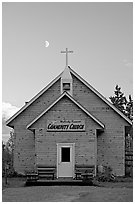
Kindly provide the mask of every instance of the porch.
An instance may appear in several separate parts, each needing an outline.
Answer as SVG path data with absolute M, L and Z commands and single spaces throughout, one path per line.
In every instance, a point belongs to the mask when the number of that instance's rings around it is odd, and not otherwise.
M 95 166 L 94 165 L 90 166 L 76 166 L 75 168 L 74 177 L 61 177 L 57 178 L 56 167 L 52 167 L 38 166 L 36 172 L 30 172 L 26 174 L 26 185 L 87 185 L 85 184 L 90 185 L 92 184 L 92 181 L 95 175 Z

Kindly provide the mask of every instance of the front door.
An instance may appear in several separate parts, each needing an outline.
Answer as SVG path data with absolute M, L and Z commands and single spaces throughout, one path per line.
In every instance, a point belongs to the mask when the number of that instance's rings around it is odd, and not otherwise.
M 61 143 L 57 144 L 57 177 L 74 177 L 74 144 L 72 143 Z

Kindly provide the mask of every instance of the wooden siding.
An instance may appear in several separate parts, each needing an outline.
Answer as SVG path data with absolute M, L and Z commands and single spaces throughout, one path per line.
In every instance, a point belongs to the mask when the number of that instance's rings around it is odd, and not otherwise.
M 128 127 L 128 123 L 112 109 L 94 93 L 89 89 L 80 81 L 74 76 L 72 74 L 73 80 L 73 97 L 84 106 L 87 110 L 91 112 L 91 114 L 98 118 L 105 126 L 105 130 L 102 134 L 97 137 L 97 165 L 102 165 L 111 166 L 114 172 L 118 175 L 124 175 L 125 173 L 125 131 L 124 127 L 127 125 Z
M 95 129 L 100 127 L 98 124 L 89 117 L 80 109 L 72 102 L 66 97 L 64 97 L 47 113 L 38 120 L 38 121 L 31 127 L 36 129 L 35 135 L 36 141 L 37 164 L 42 165 L 55 165 L 56 167 L 57 157 L 57 143 L 75 143 L 75 164 L 78 165 L 94 165 L 95 163 L 95 141 L 96 137 L 95 133 Z M 85 120 L 86 126 L 86 131 L 84 132 L 47 132 L 47 120 L 72 120 L 70 119 L 77 120 Z
M 14 130 L 16 137 L 15 141 L 14 160 L 14 166 L 15 170 L 19 173 L 24 173 L 25 170 L 31 170 L 35 168 L 35 140 L 33 132 L 30 132 L 32 131 L 26 129 L 27 125 L 44 110 L 53 102 L 57 99 L 60 94 L 60 80 L 59 80 L 42 95 L 34 102 L 13 121 L 12 123 L 14 126 Z

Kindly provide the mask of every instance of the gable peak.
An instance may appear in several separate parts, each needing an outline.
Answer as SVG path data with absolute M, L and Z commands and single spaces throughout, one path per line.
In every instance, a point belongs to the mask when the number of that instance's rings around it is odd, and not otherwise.
M 72 78 L 69 68 L 69 66 L 66 66 L 62 74 L 61 78 L 64 79 L 69 80 L 67 79 L 71 80 Z
M 61 94 L 65 91 L 66 91 L 70 94 L 72 95 L 72 77 L 70 71 L 69 66 L 66 66 L 61 76 Z

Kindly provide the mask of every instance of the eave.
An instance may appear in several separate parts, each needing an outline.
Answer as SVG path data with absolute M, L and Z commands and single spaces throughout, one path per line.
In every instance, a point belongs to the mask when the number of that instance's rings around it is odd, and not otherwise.
M 125 120 L 129 123 L 128 124 L 132 125 L 132 121 L 129 119 L 120 111 L 112 104 L 102 95 L 87 82 L 79 75 L 69 67 L 71 73 L 75 76 L 84 84 L 92 91 L 102 100 L 110 107 Z M 61 78 L 63 72 L 60 74 L 51 82 L 43 89 L 35 96 L 25 105 L 17 112 L 10 118 L 6 121 L 6 125 L 10 127 L 12 127 L 14 126 L 10 124 L 18 115 L 26 109 L 37 99 L 45 92 L 56 82 Z

